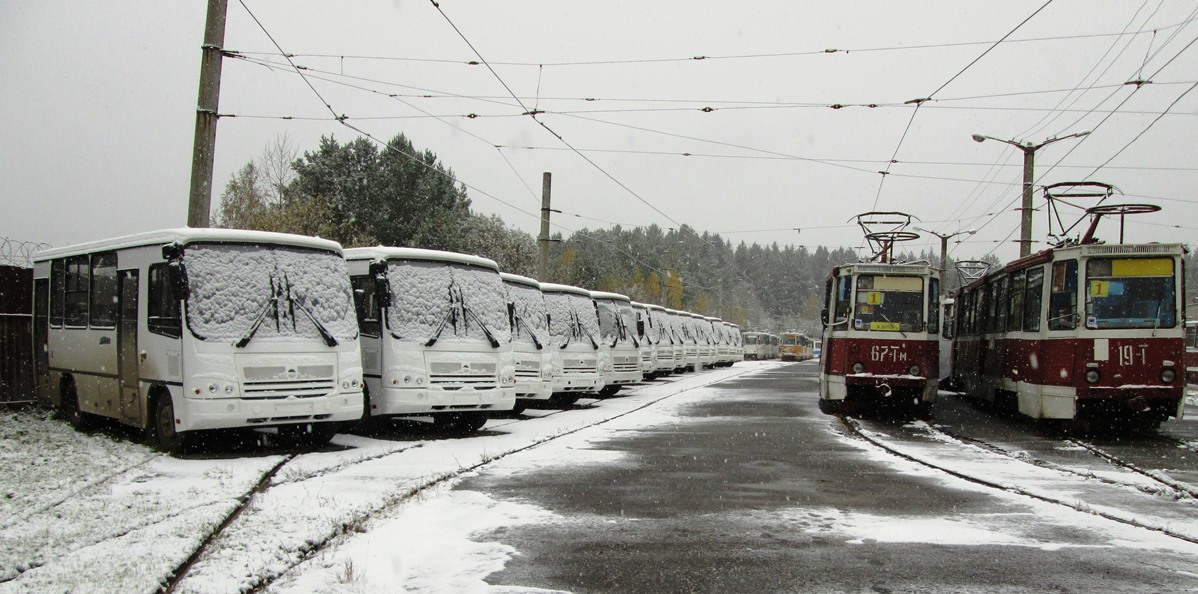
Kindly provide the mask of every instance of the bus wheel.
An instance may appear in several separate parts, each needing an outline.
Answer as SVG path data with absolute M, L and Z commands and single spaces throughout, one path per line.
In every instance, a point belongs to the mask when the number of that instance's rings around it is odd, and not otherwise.
M 177 454 L 183 451 L 186 439 L 184 434 L 176 431 L 175 416 L 172 398 L 167 392 L 159 395 L 155 402 L 152 420 L 153 437 L 159 448 L 163 451 L 170 454 Z
M 820 399 L 818 402 L 819 409 L 822 413 L 832 415 L 840 413 L 840 401 L 836 401 L 824 399 Z
M 64 383 L 61 401 L 62 413 L 69 424 L 77 431 L 87 431 L 92 425 L 92 416 L 79 408 L 77 390 L 73 381 L 69 381 Z
M 456 420 L 455 424 L 458 429 L 465 432 L 473 432 L 477 431 L 483 427 L 489 419 L 489 414 L 480 412 L 475 412 L 471 413 L 461 413 Z
M 287 446 L 312 447 L 319 447 L 327 444 L 337 434 L 339 427 L 337 422 L 322 422 L 318 423 L 280 426 L 277 431 L 282 443 Z
M 556 393 L 551 396 L 550 401 L 555 405 L 563 407 L 569 407 L 575 404 L 579 400 L 580 396 L 575 393 Z
M 610 397 L 614 396 L 621 390 L 622 386 L 620 385 L 606 385 L 600 390 L 599 394 L 604 397 Z

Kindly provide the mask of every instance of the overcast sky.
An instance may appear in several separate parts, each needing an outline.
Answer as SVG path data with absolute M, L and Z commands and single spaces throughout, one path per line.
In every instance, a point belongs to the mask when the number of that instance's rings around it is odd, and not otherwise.
M 863 243 L 853 215 L 870 210 L 905 211 L 920 219 L 919 227 L 944 234 L 977 229 L 952 250 L 960 260 L 992 253 L 1005 260 L 1017 255 L 1022 151 L 997 141 L 974 143 L 971 134 L 1038 143 L 1055 136 L 1094 131 L 1087 138 L 1058 141 L 1037 152 L 1037 185 L 1093 179 L 1121 190 L 1110 202 L 1149 202 L 1164 210 L 1127 218 L 1127 240 L 1192 242 L 1198 228 L 1198 91 L 1186 93 L 1198 82 L 1198 5 L 1190 0 L 1064 0 L 848 2 L 552 1 L 376 1 L 229 0 L 225 47 L 244 57 L 224 60 L 220 114 L 217 136 L 213 206 L 233 173 L 283 134 L 301 151 L 315 149 L 322 134 L 349 142 L 359 133 L 334 121 L 330 111 L 278 53 L 272 39 L 304 69 L 310 84 L 346 122 L 382 141 L 403 131 L 418 147 L 434 151 L 466 185 L 476 211 L 498 214 L 510 225 L 536 234 L 542 171 L 552 171 L 556 231 L 623 225 L 692 226 L 736 242 L 855 247 Z M 62 245 L 185 224 L 206 1 L 199 0 L 97 2 L 0 0 L 0 198 L 0 238 Z M 1049 213 L 1039 208 L 1033 239 L 1045 240 Z M 938 248 L 939 240 L 924 232 L 910 249 Z M 1070 226 L 1081 211 L 1065 205 L 1060 216 Z M 1117 240 L 1117 223 L 1098 234 Z

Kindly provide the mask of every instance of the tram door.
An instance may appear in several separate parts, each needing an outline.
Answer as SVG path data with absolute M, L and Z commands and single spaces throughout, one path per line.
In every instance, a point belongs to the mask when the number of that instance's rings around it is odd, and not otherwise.
M 121 409 L 121 418 L 130 421 L 141 422 L 141 400 L 139 390 L 138 319 L 138 269 L 118 271 L 119 303 L 119 315 L 117 335 L 118 369 Z

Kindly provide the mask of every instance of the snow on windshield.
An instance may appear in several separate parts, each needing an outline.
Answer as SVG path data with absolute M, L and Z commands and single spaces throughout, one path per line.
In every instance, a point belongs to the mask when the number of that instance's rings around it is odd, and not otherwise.
M 560 346 L 572 340 L 580 341 L 589 345 L 591 341 L 586 337 L 599 341 L 599 321 L 591 298 L 580 294 L 551 292 L 545 294 L 546 307 L 551 319 L 550 331 L 553 345 Z
M 231 244 L 202 244 L 187 245 L 183 258 L 188 280 L 187 321 L 193 333 L 204 340 L 236 342 L 244 337 L 261 316 L 262 322 L 253 336 L 253 341 L 290 341 L 301 339 L 322 338 L 320 332 L 303 309 L 310 313 L 338 340 L 351 340 L 357 337 L 357 325 L 345 262 L 339 254 L 277 245 Z
M 547 344 L 549 340 L 549 331 L 547 325 L 545 300 L 540 290 L 531 286 L 518 283 L 506 283 L 509 295 L 509 299 L 513 304 L 519 320 L 521 330 L 518 335 L 514 337 L 514 341 L 534 344 L 529 335 L 529 331 L 536 337 L 536 341 L 543 345 Z
M 616 343 L 631 343 L 636 327 L 636 316 L 631 304 L 622 300 L 596 299 L 595 302 L 598 312 L 599 323 L 603 342 L 609 345 Z
M 478 323 L 480 319 L 496 339 L 502 343 L 511 340 L 505 294 L 499 272 L 492 269 L 438 261 L 414 260 L 390 260 L 388 268 L 388 279 L 394 302 L 388 310 L 388 321 L 391 332 L 399 339 L 424 343 L 433 337 L 445 322 L 437 342 L 471 343 L 475 342 L 490 343 Z

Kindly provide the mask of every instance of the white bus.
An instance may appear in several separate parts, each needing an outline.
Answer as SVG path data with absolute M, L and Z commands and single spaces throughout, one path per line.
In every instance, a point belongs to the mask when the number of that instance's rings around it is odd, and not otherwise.
M 598 315 L 600 334 L 600 366 L 605 384 L 599 393 L 604 396 L 611 396 L 617 393 L 623 386 L 639 382 L 643 379 L 640 361 L 640 344 L 636 334 L 636 317 L 630 299 L 625 295 L 607 292 L 591 291 L 591 295 Z
M 506 293 L 496 262 L 481 257 L 441 251 L 412 248 L 374 247 L 344 250 L 357 304 L 366 390 L 365 419 L 404 416 L 431 416 L 436 424 L 465 431 L 480 430 L 492 412 L 512 410 L 515 404 L 515 373 Z
M 552 401 L 562 405 L 572 405 L 583 393 L 597 393 L 604 385 L 599 366 L 599 323 L 597 313 L 589 291 L 573 286 L 550 283 L 541 283 L 549 319 L 550 339 L 551 372 L 553 387 Z
M 711 330 L 712 328 L 710 320 L 704 316 L 691 312 L 686 312 L 686 314 L 691 320 L 691 327 L 697 346 L 700 367 L 695 370 L 712 367 L 716 359 L 715 350 L 715 345 L 712 338 Z
M 34 257 L 35 365 L 41 398 L 60 408 L 71 423 L 81 429 L 96 415 L 144 429 L 166 451 L 177 452 L 195 431 L 242 427 L 277 427 L 281 435 L 304 441 L 325 442 L 335 434 L 338 422 L 359 418 L 362 411 L 362 369 L 350 285 L 339 243 L 294 235 L 239 230 L 183 228 L 153 232 L 44 251 Z
M 676 369 L 682 372 L 698 370 L 700 365 L 699 346 L 697 340 L 694 320 L 688 312 L 671 309 L 667 311 L 670 315 L 678 337 L 683 348 L 683 358 L 675 363 L 681 365 Z
M 531 401 L 545 401 L 551 398 L 553 388 L 549 362 L 549 333 L 545 300 L 538 281 L 528 277 L 507 273 L 500 273 L 507 291 L 511 320 L 513 352 L 515 363 L 516 389 L 516 403 L 514 411 L 521 412 Z
M 657 370 L 658 343 L 660 339 L 660 331 L 654 324 L 647 304 L 636 302 L 631 302 L 636 318 L 635 330 L 640 353 L 640 362 L 642 373 L 646 378 L 654 378 L 658 375 Z
M 655 371 L 657 375 L 669 375 L 682 365 L 684 355 L 682 342 L 670 314 L 666 308 L 660 305 L 650 304 L 648 308 L 651 322 L 657 333 Z

